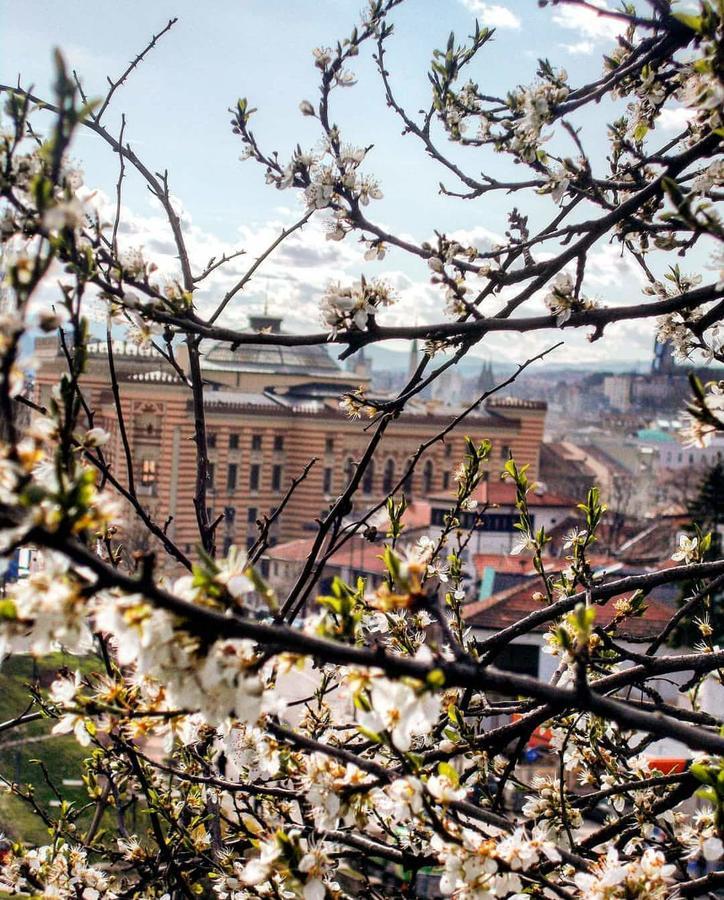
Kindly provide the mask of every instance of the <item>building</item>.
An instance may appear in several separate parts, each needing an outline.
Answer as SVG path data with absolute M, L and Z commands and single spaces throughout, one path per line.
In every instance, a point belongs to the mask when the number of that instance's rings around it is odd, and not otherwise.
M 219 547 L 251 545 L 257 535 L 257 520 L 273 511 L 312 458 L 316 460 L 305 479 L 298 484 L 271 533 L 272 543 L 307 537 L 343 489 L 369 441 L 368 422 L 349 419 L 339 404 L 340 395 L 366 384 L 365 372 L 345 372 L 322 346 L 283 347 L 248 344 L 232 350 L 228 344 L 212 343 L 203 347 L 204 402 L 210 464 L 207 501 L 210 520 L 221 517 L 216 536 Z M 111 345 L 132 458 L 137 495 L 158 523 L 168 523 L 167 532 L 184 553 L 194 555 L 199 541 L 194 504 L 196 466 L 191 394 L 186 384 L 159 352 L 116 340 Z M 546 405 L 497 397 L 469 415 L 445 440 L 432 446 L 404 487 L 409 497 L 418 498 L 453 489 L 452 474 L 464 456 L 464 435 L 493 441 L 491 469 L 496 475 L 509 453 L 530 466 L 531 477 L 537 477 Z M 356 503 L 360 509 L 376 505 L 396 485 L 420 444 L 448 425 L 458 409 L 412 400 L 402 415 L 391 424 L 364 476 Z M 119 480 L 128 483 L 120 424 L 109 379 L 107 342 L 90 342 L 87 367 L 81 381 L 96 424 L 112 435 L 103 451 Z M 37 340 L 36 398 L 44 404 L 65 368 L 65 359 L 55 337 Z M 279 317 L 251 317 L 250 331 L 282 331 Z M 177 361 L 184 367 L 183 344 L 177 348 Z
M 472 496 L 477 502 L 476 510 L 464 512 L 460 516 L 462 527 L 475 529 L 466 549 L 468 556 L 473 559 L 480 554 L 509 554 L 521 532 L 514 526 L 519 520 L 519 513 L 516 507 L 516 489 L 513 483 L 496 478 L 482 481 Z M 529 491 L 527 499 L 534 530 L 543 527 L 548 531 L 576 510 L 577 501 L 553 493 L 539 484 Z M 455 501 L 451 493 L 438 493 L 430 496 L 432 530 L 441 531 Z
M 540 478 L 547 488 L 557 493 L 578 498 L 582 502 L 586 497 L 588 492 L 595 484 L 599 483 L 594 465 L 589 465 L 588 454 L 578 446 L 569 442 L 544 442 L 541 447 L 541 459 Z
M 658 463 L 660 469 L 677 470 L 695 468 L 700 470 L 713 467 L 724 459 L 724 435 L 716 432 L 707 446 L 703 447 L 697 445 L 685 446 L 677 436 L 669 432 L 661 432 L 656 434 L 658 451 Z M 639 439 L 651 438 L 651 430 L 643 433 L 639 432 Z
M 627 374 L 620 375 L 607 375 L 603 381 L 603 392 L 609 403 L 611 409 L 621 412 L 626 412 L 631 408 L 633 385 L 635 376 Z
M 463 618 L 475 637 L 483 641 L 524 618 L 532 612 L 540 609 L 544 602 L 539 599 L 541 588 L 541 578 L 533 573 L 524 581 L 473 603 L 466 604 L 463 610 Z M 545 635 L 548 630 L 547 623 L 534 628 L 528 633 L 503 647 L 495 660 L 495 665 L 504 669 L 539 678 L 546 683 L 550 681 L 559 663 L 559 659 L 545 652 Z M 652 641 L 668 623 L 676 607 L 668 598 L 648 596 L 643 617 L 626 619 L 617 629 L 617 639 L 623 648 L 635 653 L 643 642 Z M 616 617 L 615 605 L 610 602 L 596 607 L 596 625 L 605 627 Z M 664 690 L 668 698 L 676 698 L 677 692 L 675 687 Z

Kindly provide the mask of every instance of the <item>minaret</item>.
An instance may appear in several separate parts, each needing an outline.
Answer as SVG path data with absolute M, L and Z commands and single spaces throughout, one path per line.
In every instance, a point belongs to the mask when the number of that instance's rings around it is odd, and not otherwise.
M 419 357 L 418 342 L 416 338 L 411 343 L 407 374 L 408 380 L 412 378 L 416 371 L 419 365 Z
M 369 378 L 371 373 L 371 368 L 365 352 L 365 348 L 363 346 L 354 357 L 353 370 L 355 374 L 364 378 Z

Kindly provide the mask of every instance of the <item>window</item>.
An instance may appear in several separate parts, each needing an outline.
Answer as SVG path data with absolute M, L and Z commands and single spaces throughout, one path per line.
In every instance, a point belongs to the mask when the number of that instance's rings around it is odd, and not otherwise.
M 254 507 L 249 507 L 247 511 L 247 522 L 250 524 L 255 524 L 257 517 L 258 510 Z
M 237 484 L 238 467 L 236 463 L 229 463 L 227 471 L 227 491 L 231 492 L 235 491 Z
M 239 433 L 231 433 L 229 436 L 229 449 L 235 450 L 239 448 Z
M 325 453 L 332 453 L 334 450 L 334 438 L 328 436 L 325 440 Z
M 326 467 L 323 472 L 323 494 L 331 494 L 333 487 L 333 469 L 330 467 Z
M 500 453 L 501 459 L 508 461 L 507 460 L 512 457 L 512 452 L 510 446 L 505 444 L 501 445 L 501 449 Z
M 156 460 L 144 459 L 142 462 L 142 472 L 141 481 L 144 486 L 152 486 L 156 484 Z
M 539 678 L 539 649 L 536 645 L 517 644 L 507 645 L 496 657 L 494 663 L 496 667 L 502 670 L 530 676 L 535 678 Z
M 276 451 L 282 451 L 284 448 L 284 437 L 280 435 L 277 435 L 274 437 L 273 448 Z
M 393 489 L 395 482 L 395 461 L 389 457 L 384 466 L 382 490 L 385 494 L 389 494 Z
M 425 495 L 431 492 L 433 486 L 434 476 L 433 464 L 431 460 L 427 460 L 423 468 L 422 481 L 422 490 Z
M 262 434 L 253 434 L 251 440 L 251 449 L 257 451 L 262 449 Z
M 249 481 L 249 490 L 255 491 L 259 489 L 260 477 L 260 466 L 257 464 L 253 464 L 250 466 Z
M 362 480 L 362 490 L 364 494 L 368 495 L 374 492 L 374 462 L 371 458 L 364 472 Z
M 450 458 L 452 454 L 452 444 L 450 443 L 446 443 L 445 445 L 445 449 L 444 454 L 446 458 Z
M 350 481 L 354 474 L 355 468 L 355 464 L 354 460 L 349 456 L 346 461 L 344 470 L 345 480 Z
M 450 472 L 448 471 L 443 472 L 442 485 L 444 490 L 448 490 L 450 485 Z
M 514 534 L 515 530 L 514 526 L 518 520 L 517 515 L 501 513 L 486 513 L 480 517 L 480 526 L 484 531 L 504 532 Z
M 207 485 L 209 489 L 213 490 L 214 486 L 215 467 L 214 463 L 209 462 L 207 466 Z
M 216 433 L 212 431 L 207 431 L 207 446 L 210 450 L 216 448 L 217 442 L 217 437 Z
M 274 465 L 272 468 L 272 474 L 271 483 L 272 490 L 279 491 L 281 487 L 282 479 L 282 475 L 283 467 L 280 465 Z
M 236 515 L 236 511 L 235 507 L 229 506 L 224 506 L 224 516 L 225 522 L 229 525 L 233 525 Z

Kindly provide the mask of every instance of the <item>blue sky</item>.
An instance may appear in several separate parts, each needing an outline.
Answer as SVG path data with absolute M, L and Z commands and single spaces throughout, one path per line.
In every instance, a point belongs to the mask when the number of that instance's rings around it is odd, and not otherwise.
M 151 169 L 168 168 L 173 194 L 180 199 L 198 269 L 220 248 L 246 247 L 250 259 L 280 227 L 300 214 L 298 198 L 265 185 L 261 167 L 239 160 L 241 145 L 230 129 L 228 108 L 242 95 L 259 109 L 252 122 L 261 144 L 287 158 L 296 143 L 312 148 L 319 137 L 315 121 L 301 117 L 297 106 L 302 99 L 316 100 L 318 88 L 311 50 L 345 36 L 358 19 L 361 0 L 228 0 L 207 4 L 183 0 L 68 3 L 0 0 L 0 81 L 35 85 L 38 93 L 48 94 L 52 48 L 59 46 L 92 97 L 103 95 L 106 75 L 117 76 L 148 39 L 174 15 L 180 20 L 117 94 L 104 124 L 117 132 L 121 111 L 127 118 L 126 137 Z M 566 67 L 574 84 L 600 74 L 600 55 L 613 41 L 616 24 L 577 9 L 540 9 L 534 0 L 509 0 L 500 4 L 471 0 L 408 0 L 393 15 L 396 33 L 388 45 L 387 64 L 400 99 L 413 112 L 428 102 L 426 71 L 433 48 L 443 46 L 451 29 L 464 38 L 476 19 L 499 29 L 473 73 L 482 87 L 495 93 L 533 80 L 538 55 Z M 379 178 L 385 197 L 369 209 L 379 224 L 423 241 L 436 228 L 482 242 L 503 231 L 510 198 L 494 196 L 472 204 L 442 198 L 436 188 L 441 178 L 453 186 L 410 137 L 401 138 L 399 121 L 385 106 L 382 87 L 367 52 L 353 62 L 358 85 L 336 93 L 332 115 L 348 141 L 360 145 L 375 143 L 364 168 Z M 389 319 L 426 321 L 442 317 L 442 303 L 428 283 L 427 267 L 393 252 L 382 263 L 364 263 L 361 247 L 349 239 L 340 245 L 324 241 L 321 217 L 260 275 L 230 311 L 230 321 L 238 325 L 268 297 L 294 328 L 316 326 L 315 302 L 326 278 L 388 273 L 403 297 Z M 128 178 L 124 198 L 128 213 L 127 244 L 143 243 L 167 258 L 168 272 L 174 270 L 164 222 L 139 179 Z M 609 302 L 639 299 L 636 272 L 619 261 L 615 249 L 603 247 L 592 261 L 591 292 Z M 74 149 L 88 184 L 112 197 L 117 171 L 116 159 L 94 135 L 80 134 Z M 643 358 L 651 352 L 651 329 L 621 326 L 605 349 L 574 338 L 568 345 L 589 357 Z M 595 159 L 604 150 L 606 115 L 599 109 L 581 119 L 584 141 Z M 480 351 L 512 359 L 542 342 L 516 336 L 497 339 Z M 470 172 L 500 171 L 500 157 L 461 155 Z M 225 284 L 221 279 L 199 300 L 210 303 Z M 538 200 L 531 209 L 534 220 L 546 206 Z M 636 296 L 620 297 L 622 284 Z

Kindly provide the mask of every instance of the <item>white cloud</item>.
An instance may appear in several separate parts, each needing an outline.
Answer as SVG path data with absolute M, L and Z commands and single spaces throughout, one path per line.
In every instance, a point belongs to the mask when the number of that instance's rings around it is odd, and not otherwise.
M 694 111 L 685 107 L 663 108 L 656 122 L 657 126 L 666 131 L 679 132 L 685 129 L 695 114 Z
M 521 28 L 521 19 L 514 13 L 504 5 L 484 2 L 484 0 L 460 0 L 469 11 L 473 13 L 482 24 L 489 27 L 515 29 Z
M 586 39 L 590 41 L 613 40 L 625 30 L 626 24 L 623 20 L 597 13 L 588 7 L 566 4 L 557 7 L 552 20 L 561 27 L 578 32 L 582 39 Z M 594 4 L 602 10 L 610 10 L 609 6 L 602 1 Z
M 595 48 L 594 42 L 589 40 L 582 40 L 572 44 L 561 44 L 561 47 L 568 53 L 572 55 L 591 55 Z
M 391 271 L 387 265 L 363 260 L 365 247 L 352 237 L 342 242 L 326 241 L 323 216 L 317 216 L 299 230 L 290 235 L 262 265 L 256 274 L 228 305 L 218 323 L 237 328 L 246 328 L 248 314 L 260 313 L 268 299 L 270 313 L 283 315 L 286 330 L 302 332 L 321 330 L 322 324 L 318 311 L 320 298 L 329 280 L 351 281 L 364 272 L 369 277 L 382 273 L 395 289 L 406 292 L 411 284 L 409 277 L 401 271 Z M 235 285 L 254 262 L 274 241 L 282 230 L 300 217 L 301 209 L 277 209 L 271 220 L 247 224 L 238 229 L 236 240 L 224 240 L 214 233 L 195 224 L 190 214 L 176 198 L 172 198 L 175 210 L 181 219 L 186 245 L 194 274 L 200 273 L 212 259 L 244 250 L 244 254 L 226 263 L 201 283 L 194 296 L 198 313 L 206 318 L 214 312 L 225 292 Z M 157 200 L 149 197 L 149 206 L 142 212 L 123 206 L 118 235 L 119 250 L 142 248 L 146 259 L 155 262 L 159 281 L 181 279 L 177 250 L 165 215 Z M 95 191 L 91 202 L 99 212 L 102 221 L 112 222 L 115 212 L 115 202 L 102 191 Z M 43 299 L 46 304 L 53 291 L 49 282 Z M 97 309 L 98 318 L 105 322 L 105 313 Z
M 465 246 L 474 246 L 481 250 L 486 250 L 491 248 L 495 244 L 504 243 L 505 239 L 503 236 L 483 226 L 478 225 L 467 229 L 459 229 L 449 232 L 447 236 Z
M 270 313 L 284 316 L 284 329 L 299 333 L 321 330 L 319 300 L 330 277 L 347 283 L 364 272 L 367 277 L 382 276 L 397 291 L 399 301 L 380 315 L 380 324 L 395 325 L 424 324 L 446 320 L 444 289 L 431 283 L 427 266 L 410 267 L 394 249 L 381 263 L 363 260 L 364 247 L 353 236 L 339 243 L 325 240 L 324 216 L 318 216 L 284 242 L 228 307 L 219 324 L 245 329 L 248 315 L 261 312 L 267 299 Z M 297 208 L 276 208 L 270 221 L 254 223 L 239 228 L 236 240 L 222 240 L 213 231 L 200 228 L 177 200 L 173 203 L 181 218 L 194 273 L 201 271 L 211 258 L 243 248 L 246 252 L 213 274 L 196 292 L 195 299 L 200 316 L 210 316 L 227 290 L 240 279 L 261 252 L 301 213 Z M 590 345 L 584 331 L 552 330 L 540 333 L 491 333 L 472 351 L 518 363 L 563 338 L 566 346 L 556 353 L 556 360 L 591 361 L 648 354 L 652 331 L 651 323 L 633 322 L 607 328 L 605 338 Z M 162 210 L 152 203 L 140 212 L 124 207 L 119 237 L 120 249 L 146 247 L 146 257 L 156 262 L 160 279 L 181 277 L 175 246 Z M 621 258 L 619 247 L 603 245 L 589 254 L 584 291 L 612 305 L 620 305 L 638 290 L 643 277 L 631 260 Z M 483 249 L 498 241 L 499 236 L 482 225 L 449 233 L 449 237 Z M 111 221 L 115 210 L 113 199 L 98 191 L 93 200 L 105 221 Z M 544 290 L 532 297 L 516 315 L 544 314 Z M 490 316 L 517 292 L 512 286 L 489 300 L 485 313 Z M 57 296 L 57 271 L 47 283 L 39 300 L 46 306 Z M 104 305 L 97 306 L 98 320 L 105 324 Z M 483 284 L 472 278 L 471 289 Z
M 626 300 L 629 292 L 645 282 L 645 277 L 642 270 L 632 259 L 629 255 L 622 256 L 620 246 L 613 244 L 605 244 L 588 256 L 585 274 L 584 289 L 614 288 L 610 293 L 615 304 Z

